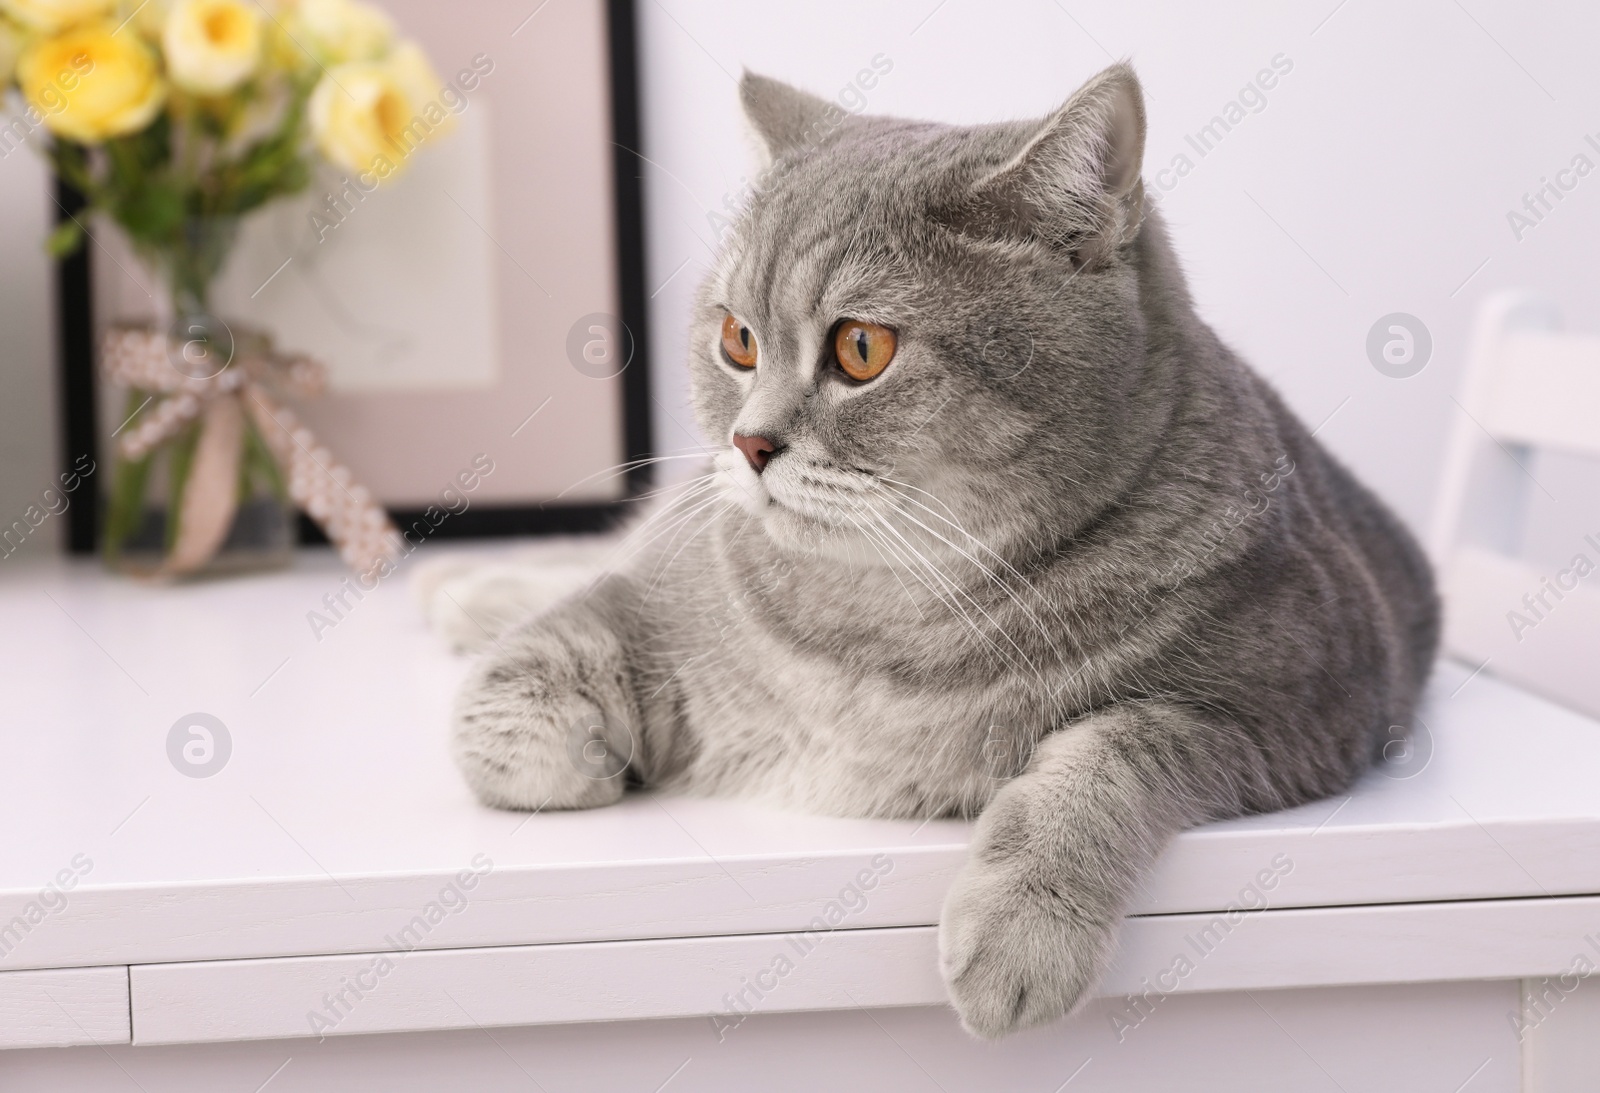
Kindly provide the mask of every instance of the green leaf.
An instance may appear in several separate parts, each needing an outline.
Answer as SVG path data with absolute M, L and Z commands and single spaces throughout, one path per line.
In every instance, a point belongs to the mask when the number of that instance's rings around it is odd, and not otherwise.
M 184 495 L 201 431 L 201 422 L 196 422 L 182 431 L 171 443 L 169 451 L 169 493 L 164 551 L 169 554 L 177 542 L 180 532 L 181 512 Z
M 70 218 L 57 225 L 47 238 L 45 244 L 46 253 L 55 258 L 64 258 L 72 254 L 81 246 L 84 236 L 82 225 L 78 220 Z
M 144 500 L 153 452 L 148 452 L 138 460 L 128 460 L 117 455 L 108 508 L 104 545 L 108 558 L 115 555 L 128 535 L 137 527 L 145 510 Z M 125 409 L 129 420 L 137 413 L 147 399 L 143 391 L 132 388 L 128 393 Z
M 126 539 L 140 524 L 146 510 L 144 498 L 154 453 L 148 453 L 137 461 L 118 460 L 109 506 L 104 547 L 109 558 L 117 553 Z
M 173 238 L 182 226 L 185 210 L 183 194 L 171 181 L 159 178 L 151 178 L 134 182 L 125 189 L 114 210 L 116 218 L 136 240 L 159 244 Z
M 102 144 L 112 172 L 123 184 L 137 182 L 141 177 L 166 168 L 171 160 L 171 124 L 167 115 L 163 113 L 157 115 L 154 121 L 143 129 L 128 135 L 107 140 Z

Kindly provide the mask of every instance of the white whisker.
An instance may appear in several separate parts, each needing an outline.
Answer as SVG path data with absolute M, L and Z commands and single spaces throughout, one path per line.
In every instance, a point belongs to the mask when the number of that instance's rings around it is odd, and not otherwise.
M 1008 596 L 1012 601 L 1035 626 L 1047 643 L 1051 643 L 1051 635 L 1026 603 L 990 570 L 960 547 L 898 506 L 894 506 L 896 514 L 909 521 L 954 550 L 978 569 L 993 584 Z M 951 521 L 945 521 L 974 541 L 978 541 Z M 1028 589 L 1038 594 L 1029 584 Z
M 702 451 L 695 451 L 683 454 L 666 455 L 646 457 L 605 468 L 584 477 L 571 484 L 556 495 L 557 500 L 582 485 L 595 480 L 603 482 L 627 473 L 632 470 L 639 468 L 677 460 L 690 459 L 703 459 L 715 454 L 716 450 L 708 448 Z
M 1017 654 L 1037 677 L 1041 674 L 1027 654 L 992 616 L 972 597 L 903 536 L 882 513 L 873 512 L 881 527 L 899 539 L 911 555 L 954 594 L 958 594 L 967 600 L 1015 650 Z M 958 614 L 981 639 L 992 645 L 1003 655 L 1009 657 L 992 638 L 988 637 L 964 609 L 959 609 Z
M 710 526 L 721 513 L 719 508 L 700 524 L 669 559 L 658 564 L 650 584 L 640 602 L 648 603 L 661 580 L 680 556 L 706 528 Z M 668 548 L 695 515 L 718 505 L 728 505 L 727 499 L 719 495 L 711 498 L 696 506 L 678 525 L 678 530 L 667 544 Z

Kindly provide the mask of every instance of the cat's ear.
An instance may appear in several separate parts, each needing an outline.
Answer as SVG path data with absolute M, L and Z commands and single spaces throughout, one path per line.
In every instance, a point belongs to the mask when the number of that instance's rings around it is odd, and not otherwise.
M 740 82 L 740 96 L 743 110 L 764 157 L 763 168 L 788 153 L 814 146 L 840 123 L 845 113 L 838 105 L 777 80 L 745 71 Z
M 1142 89 L 1132 68 L 1126 62 L 1114 64 L 1093 77 L 1036 129 L 1010 160 L 980 178 L 972 188 L 969 211 L 993 228 L 1045 239 L 1068 248 L 1080 265 L 1092 266 L 1135 237 L 1143 218 L 1145 197 L 1141 174 L 1146 128 Z

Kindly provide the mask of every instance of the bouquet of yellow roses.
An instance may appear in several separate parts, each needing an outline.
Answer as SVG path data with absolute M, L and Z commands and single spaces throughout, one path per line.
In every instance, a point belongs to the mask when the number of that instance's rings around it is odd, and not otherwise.
M 383 11 L 353 0 L 0 0 L 0 92 L 13 80 L 27 107 L 3 135 L 13 141 L 43 128 L 48 139 L 47 153 L 59 174 L 123 227 L 137 248 L 175 261 L 174 290 L 203 295 L 227 247 L 193 237 L 197 223 L 227 224 L 274 198 L 306 187 L 316 151 L 339 167 L 388 179 L 404 164 L 413 120 L 435 111 L 440 82 L 416 44 L 399 40 Z M 64 254 L 81 244 L 82 225 L 69 218 L 51 239 L 51 251 Z
M 35 139 L 60 176 L 123 229 L 141 258 L 167 283 L 160 305 L 166 328 L 113 329 L 102 360 L 112 381 L 129 388 L 129 428 L 120 436 L 104 546 L 118 568 L 171 575 L 220 570 L 217 554 L 255 526 L 278 564 L 287 559 L 287 504 L 291 498 L 319 520 L 353 565 L 386 552 L 387 520 L 346 473 L 329 487 L 326 451 L 306 444 L 289 410 L 274 401 L 272 392 L 313 393 L 320 370 L 312 361 L 275 354 L 264 334 L 232 330 L 209 314 L 208 290 L 231 249 L 240 217 L 276 198 L 305 189 L 319 157 L 361 179 L 364 190 L 396 175 L 418 143 L 447 129 L 451 114 L 438 103 L 442 85 L 419 47 L 398 37 L 387 15 L 360 0 L 0 0 L 0 101 L 15 87 L 25 103 L 22 113 L 0 124 L 0 152 Z M 68 216 L 48 239 L 49 250 L 61 256 L 82 245 L 86 229 L 78 216 Z M 151 497 L 158 458 L 168 473 L 165 499 Z M 134 549 L 151 557 L 137 564 L 124 564 Z

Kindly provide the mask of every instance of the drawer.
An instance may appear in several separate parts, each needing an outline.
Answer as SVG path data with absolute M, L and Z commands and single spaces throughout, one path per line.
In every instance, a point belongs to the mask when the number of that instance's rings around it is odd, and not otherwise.
M 127 1044 L 131 1040 L 128 968 L 116 966 L 0 973 L 0 1048 L 53 1047 L 98 1044 Z
M 736 993 L 763 1012 L 889 1007 L 943 1002 L 946 994 L 938 973 L 936 931 L 926 928 L 843 930 L 816 936 L 771 934 L 226 961 L 133 966 L 132 975 L 134 1043 L 150 1044 L 315 1036 L 707 1015 L 734 1010 Z
M 943 1004 L 947 996 L 938 973 L 936 927 L 842 929 L 820 934 L 764 934 L 139 965 L 130 967 L 133 1039 L 138 1045 L 735 1014 L 741 1008 L 766 1013 Z M 1600 957 L 1600 896 L 1524 900 L 1455 902 L 1143 916 L 1125 921 L 1120 952 L 1099 988 L 1122 1011 L 1165 994 L 1440 981 L 1514 979 L 1558 975 L 1572 967 L 1576 953 Z

